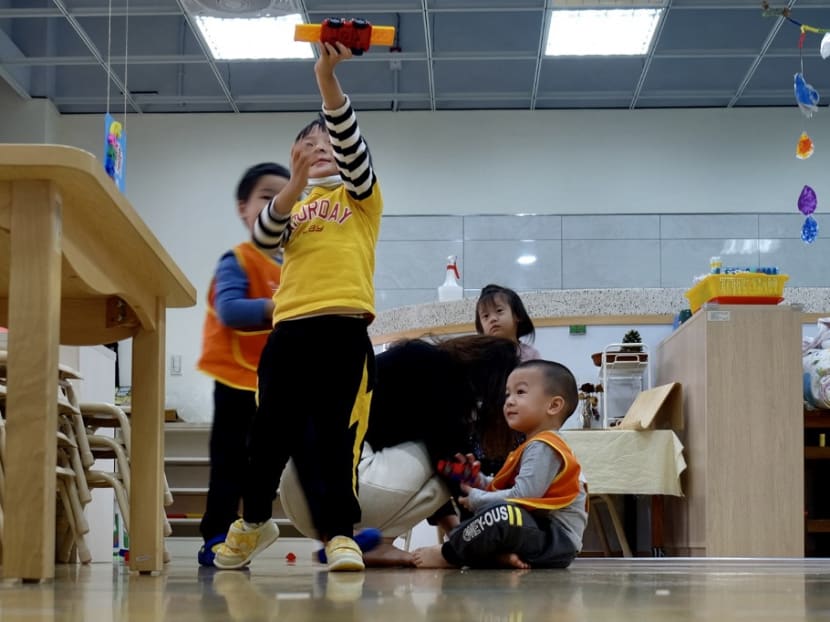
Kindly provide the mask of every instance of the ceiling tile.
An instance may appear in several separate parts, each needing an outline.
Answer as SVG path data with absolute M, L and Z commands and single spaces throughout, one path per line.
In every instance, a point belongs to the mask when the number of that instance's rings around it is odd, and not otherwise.
M 542 0 L 426 0 L 437 109 L 590 108 L 628 108 L 647 60 L 643 57 L 583 57 L 542 59 L 534 104 L 532 98 L 546 3 Z M 112 0 L 114 18 L 107 19 L 109 0 L 62 0 L 100 55 L 106 59 L 109 38 L 114 72 L 119 80 L 124 75 L 123 44 L 129 28 L 129 87 L 145 112 L 229 111 L 233 110 L 193 31 L 181 13 L 178 0 Z M 777 20 L 763 17 L 757 0 L 673 0 L 637 103 L 638 108 L 729 106 Z M 106 108 L 107 75 L 84 41 L 51 0 L 0 0 L 0 72 L 16 90 L 37 97 L 51 97 L 65 114 L 101 112 Z M 393 70 L 389 48 L 375 46 L 362 58 L 337 68 L 344 87 L 363 110 L 429 110 L 430 73 L 428 69 L 424 16 L 422 0 L 304 0 L 312 22 L 332 15 L 364 17 L 376 24 L 397 26 L 400 70 Z M 215 67 L 244 112 L 317 110 L 320 101 L 310 61 L 218 62 Z M 766 56 L 760 61 L 737 106 L 793 105 L 792 74 L 799 70 L 798 27 L 784 21 Z M 821 36 L 807 33 L 804 50 L 804 67 L 809 81 L 830 100 L 830 72 L 817 53 Z M 830 28 L 830 0 L 799 0 L 792 12 L 793 19 L 821 28 Z M 128 3 L 130 14 L 127 27 L 123 13 Z
M 431 14 L 432 26 L 431 26 L 433 46 L 437 55 L 449 52 L 465 52 L 476 51 L 492 55 L 501 52 L 527 52 L 535 57 L 538 52 L 542 22 L 542 11 L 535 12 L 445 13 Z
M 697 50 L 752 50 L 759 51 L 775 20 L 761 18 L 760 3 L 754 3 L 751 7 L 744 9 L 716 9 L 686 10 L 672 9 L 667 14 L 661 35 L 655 50 L 657 55 L 670 52 Z
M 482 99 L 462 99 L 458 100 L 450 99 L 438 99 L 437 104 L 437 109 L 442 110 L 476 110 L 480 109 L 497 110 L 501 109 L 508 110 L 526 110 L 529 108 L 530 100 L 529 96 L 525 97 L 518 96 L 510 99 L 487 99 L 486 97 Z
M 540 76 L 539 91 L 590 91 L 625 90 L 633 92 L 642 70 L 644 60 L 640 57 L 588 57 L 572 58 L 548 58 L 543 61 Z
M 507 61 L 494 60 L 490 61 L 435 61 L 434 70 L 436 90 L 439 94 L 463 92 L 509 92 L 518 91 L 530 95 L 533 75 L 535 68 L 535 61 Z M 491 78 L 495 75 L 499 76 L 498 81 Z
M 685 91 L 722 89 L 728 91 L 736 91 L 742 79 L 750 67 L 751 61 L 743 58 L 705 58 L 683 59 L 667 59 L 655 58 L 651 65 L 642 89 L 644 93 L 653 90 L 680 90 Z
M 305 5 L 309 13 L 323 13 L 331 16 L 362 17 L 366 14 L 381 12 L 387 13 L 393 12 L 397 9 L 404 11 L 415 11 L 420 13 L 421 5 L 420 0 L 359 0 L 355 3 L 336 0 L 305 0 Z M 361 11 L 352 10 L 351 6 L 360 6 Z

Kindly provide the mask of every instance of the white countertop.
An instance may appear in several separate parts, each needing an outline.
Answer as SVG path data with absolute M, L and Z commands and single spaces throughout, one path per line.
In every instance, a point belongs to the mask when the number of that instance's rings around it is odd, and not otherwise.
M 621 288 L 614 289 L 552 290 L 520 294 L 531 317 L 535 320 L 539 318 L 569 318 L 622 316 L 673 316 L 682 309 L 690 307 L 688 301 L 684 296 L 685 288 Z M 475 297 L 458 301 L 428 303 L 397 308 L 379 312 L 369 329 L 370 336 L 375 337 L 394 334 L 415 329 L 428 329 L 452 325 L 473 324 L 475 316 Z M 785 288 L 783 304 L 801 304 L 805 313 L 830 314 L 830 288 L 797 288 Z

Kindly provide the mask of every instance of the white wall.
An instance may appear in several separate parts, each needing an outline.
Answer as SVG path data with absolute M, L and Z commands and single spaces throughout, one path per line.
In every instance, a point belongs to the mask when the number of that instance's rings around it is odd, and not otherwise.
M 0 79 L 0 143 L 48 143 L 53 142 L 59 115 L 51 102 L 43 99 L 24 100 L 4 82 Z
M 792 209 L 802 185 L 809 182 L 821 198 L 830 188 L 822 145 L 830 145 L 830 133 L 820 114 L 806 125 L 817 145 L 817 154 L 804 163 L 792 157 L 802 125 L 801 115 L 794 106 L 786 109 L 587 111 L 376 112 L 360 114 L 361 128 L 369 141 L 384 191 L 387 214 L 750 212 L 786 212 Z M 210 383 L 193 369 L 199 351 L 205 289 L 219 255 L 247 235 L 234 215 L 233 190 L 243 169 L 254 163 L 268 159 L 286 163 L 293 136 L 313 115 L 290 113 L 237 115 L 132 115 L 127 120 L 127 196 L 200 292 L 196 308 L 168 312 L 168 354 L 182 354 L 184 375 L 168 378 L 168 403 L 189 421 L 210 419 Z M 0 140 L 12 140 L 7 136 L 31 133 L 30 142 L 49 141 L 75 145 L 100 154 L 103 121 L 100 115 L 59 117 L 52 132 L 39 102 L 10 106 L 0 96 Z
M 804 124 L 796 107 L 776 109 L 622 110 L 594 111 L 368 112 L 359 116 L 384 187 L 386 214 L 573 213 L 743 212 L 789 211 L 804 182 L 813 185 L 820 197 L 830 184 L 821 174 L 828 160 L 821 146 L 830 143 L 830 132 L 820 113 L 806 125 L 819 149 L 814 157 L 804 162 L 794 159 L 796 142 Z M 129 196 L 142 211 L 194 205 L 198 199 L 210 199 L 221 206 L 243 168 L 264 158 L 286 163 L 292 138 L 311 114 L 291 114 L 130 116 L 128 122 Z M 58 136 L 64 142 L 100 151 L 100 116 L 63 117 Z

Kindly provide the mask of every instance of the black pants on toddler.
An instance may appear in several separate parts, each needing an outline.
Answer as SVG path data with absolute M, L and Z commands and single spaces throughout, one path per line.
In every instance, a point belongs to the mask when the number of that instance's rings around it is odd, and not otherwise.
M 233 522 L 238 518 L 243 484 L 247 470 L 248 454 L 247 449 L 249 429 L 256 411 L 255 392 L 234 388 L 216 380 L 214 390 L 214 410 L 209 447 L 210 457 L 210 467 L 209 486 L 205 511 L 200 524 L 200 532 L 205 541 L 226 533 Z
M 499 503 L 477 513 L 470 519 L 463 522 L 449 534 L 448 539 L 442 546 L 442 555 L 452 565 L 485 568 L 502 567 L 495 559 L 499 554 L 514 553 L 521 559 L 536 568 L 566 568 L 578 552 L 563 528 L 539 512 L 533 513 L 515 504 Z
M 293 459 L 319 539 L 329 539 L 337 535 L 352 536 L 354 524 L 360 521 L 361 514 L 357 493 L 357 467 L 367 426 L 374 376 L 374 353 L 367 331 L 367 322 L 363 318 L 333 315 L 283 321 L 274 328 L 262 353 L 258 369 L 259 404 L 252 424 L 249 448 L 249 467 L 244 489 L 243 516 L 247 522 L 262 522 L 271 518 L 273 502 L 281 474 L 289 458 Z

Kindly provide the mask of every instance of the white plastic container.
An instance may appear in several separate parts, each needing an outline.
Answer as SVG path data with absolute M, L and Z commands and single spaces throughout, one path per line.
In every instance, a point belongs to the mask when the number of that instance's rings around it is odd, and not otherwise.
M 457 266 L 457 256 L 449 256 L 446 268 L 446 273 L 444 283 L 438 287 L 438 300 L 442 302 L 448 301 L 459 300 L 463 300 L 463 288 L 458 281 L 460 277 Z

